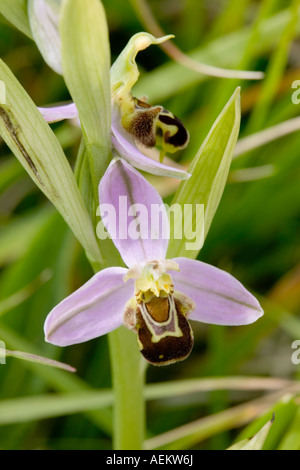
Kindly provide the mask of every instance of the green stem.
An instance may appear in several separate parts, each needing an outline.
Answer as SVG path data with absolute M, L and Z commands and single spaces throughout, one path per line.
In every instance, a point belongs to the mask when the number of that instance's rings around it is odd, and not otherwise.
M 120 450 L 142 450 L 144 439 L 145 415 L 145 409 L 143 392 L 144 380 L 144 368 L 142 364 L 142 358 L 139 352 L 137 344 L 136 335 L 130 331 L 122 327 L 109 335 L 110 339 L 110 352 L 112 373 L 114 392 L 114 448 Z M 93 193 L 91 190 L 91 182 L 90 169 L 87 165 L 85 146 L 82 141 L 77 161 L 76 170 L 77 180 L 84 199 L 90 212 L 91 217 L 95 227 L 97 223 L 95 216 Z M 105 253 L 102 259 L 99 258 L 96 263 L 91 263 L 95 273 L 101 268 L 103 269 L 109 266 L 121 266 L 123 263 L 118 253 L 111 240 L 101 240 L 101 253 Z
M 135 334 L 122 327 L 109 334 L 109 339 L 111 359 L 114 394 L 114 448 L 117 450 L 139 450 L 143 449 L 145 426 L 145 405 L 143 391 L 145 371 L 145 364 L 139 352 Z

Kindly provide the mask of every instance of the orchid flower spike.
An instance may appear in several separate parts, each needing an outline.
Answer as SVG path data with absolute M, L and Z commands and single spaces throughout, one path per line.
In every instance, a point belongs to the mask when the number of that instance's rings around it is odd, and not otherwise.
M 186 147 L 189 141 L 189 135 L 182 122 L 169 111 L 159 105 L 153 106 L 148 103 L 146 98 L 137 98 L 132 95 L 132 88 L 138 80 L 139 72 L 136 62 L 136 57 L 139 51 L 144 50 L 152 44 L 160 44 L 174 36 L 165 36 L 161 38 L 157 38 L 147 33 L 137 33 L 132 37 L 111 68 L 111 89 L 112 111 L 112 145 L 117 154 L 139 169 L 156 175 L 167 176 L 186 180 L 190 175 L 180 168 L 174 168 L 161 163 L 166 153 L 173 153 Z M 61 120 L 78 118 L 78 113 L 75 103 L 68 105 L 39 109 L 47 122 L 56 122 Z M 160 150 L 160 161 L 154 160 L 141 151 L 156 147 Z
M 103 270 L 94 275 L 89 281 L 54 308 L 47 317 L 45 324 L 46 341 L 62 347 L 86 341 L 105 334 L 123 325 L 137 333 L 139 349 L 146 360 L 155 365 L 166 365 L 182 360 L 190 354 L 193 346 L 193 334 L 189 320 L 221 325 L 247 325 L 255 321 L 264 314 L 257 299 L 245 289 L 242 284 L 229 274 L 217 268 L 202 262 L 186 258 L 166 259 L 169 235 L 169 223 L 166 209 L 157 191 L 135 170 L 124 160 L 114 159 L 102 179 L 99 186 L 100 210 L 103 223 L 128 268 L 112 267 Z

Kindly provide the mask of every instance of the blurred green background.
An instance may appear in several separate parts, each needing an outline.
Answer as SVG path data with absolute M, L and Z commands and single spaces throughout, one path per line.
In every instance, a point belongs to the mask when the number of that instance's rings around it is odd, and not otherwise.
M 163 368 L 147 367 L 147 384 L 221 377 L 245 377 L 241 387 L 223 386 L 221 390 L 169 393 L 147 403 L 147 434 L 149 447 L 156 444 L 152 437 L 178 427 L 182 441 L 166 444 L 166 448 L 203 449 L 225 449 L 236 439 L 251 435 L 276 412 L 276 419 L 264 448 L 300 450 L 300 400 L 296 392 L 290 393 L 288 381 L 300 379 L 300 366 L 292 363 L 292 342 L 300 337 L 300 132 L 296 132 L 240 156 L 234 160 L 225 193 L 199 259 L 229 271 L 260 298 L 266 315 L 254 325 L 234 328 L 194 324 L 195 345 L 191 356 L 184 362 Z M 0 145 L 0 337 L 9 349 L 25 351 L 64 361 L 78 369 L 75 375 L 7 357 L 7 365 L 0 365 L 0 449 L 111 449 L 112 409 L 90 406 L 85 391 L 111 388 L 111 379 L 107 337 L 100 338 L 81 345 L 60 349 L 44 342 L 43 323 L 48 313 L 58 302 L 85 282 L 93 274 L 82 250 L 63 220 L 34 184 L 20 164 L 1 140 Z M 203 76 L 171 61 L 159 47 L 152 47 L 138 56 L 141 76 L 136 88 L 136 96 L 148 95 L 150 103 L 163 105 L 179 117 L 191 132 L 189 148 L 173 157 L 184 165 L 192 159 L 219 113 L 237 86 L 242 86 L 242 117 L 241 138 L 298 116 L 300 105 L 292 104 L 292 83 L 300 77 L 300 6 L 298 1 L 276 0 L 149 0 L 148 4 L 165 32 L 175 34 L 176 45 L 196 59 L 215 66 L 267 72 L 263 81 L 241 81 Z M 4 18 L 0 18 L 0 55 L 38 106 L 70 100 L 63 80 L 44 63 L 34 43 L 11 26 Z M 147 19 L 138 14 L 135 1 L 104 0 L 110 32 L 112 61 L 116 58 L 131 36 L 147 27 Z M 73 167 L 80 140 L 80 131 L 72 122 L 52 125 Z M 270 381 L 261 386 L 253 376 L 282 379 L 277 385 Z M 197 420 L 195 429 L 180 433 L 181 425 Z M 80 400 L 82 394 L 81 408 L 65 404 L 67 398 Z M 250 173 L 241 169 L 267 166 L 267 174 L 260 170 Z M 151 178 L 154 183 L 168 191 L 168 182 Z M 63 398 L 57 405 L 50 399 L 54 397 Z M 244 429 L 250 420 L 255 422 Z

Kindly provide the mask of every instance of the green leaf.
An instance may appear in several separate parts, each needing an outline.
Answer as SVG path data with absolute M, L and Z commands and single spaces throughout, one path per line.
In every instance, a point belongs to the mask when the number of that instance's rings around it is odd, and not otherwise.
M 271 420 L 254 436 L 250 439 L 247 439 L 240 442 L 232 446 L 228 449 L 226 450 L 262 450 L 263 447 L 271 427 L 274 421 L 275 420 Z
M 77 183 L 86 206 L 88 208 L 91 218 L 94 219 L 96 214 L 93 210 L 94 205 L 93 196 L 93 191 L 90 172 L 88 156 L 86 150 L 84 140 L 82 137 L 80 144 L 77 156 L 76 161 L 74 172 Z
M 281 420 L 285 421 L 285 415 L 278 417 L 278 411 L 283 403 L 291 405 L 295 411 L 296 405 L 292 401 L 292 397 L 297 393 L 299 389 L 298 385 L 293 384 L 276 392 L 248 402 L 226 409 L 225 410 L 185 424 L 157 436 L 148 439 L 145 443 L 145 449 L 185 450 L 193 447 L 215 435 L 219 434 L 227 430 L 241 427 L 250 422 L 252 423 L 241 433 L 241 440 L 247 439 L 258 433 L 265 424 L 270 421 L 270 407 L 272 410 L 271 417 L 275 412 L 276 418 L 276 422 L 280 424 Z M 268 444 L 272 439 L 272 433 L 276 434 L 276 427 L 273 427 L 270 434 L 268 434 L 265 446 L 263 447 L 267 450 L 274 450 L 274 445 L 269 449 Z M 257 418 L 268 410 L 268 417 Z M 290 412 L 293 409 L 288 409 L 288 417 L 290 422 Z M 281 430 L 282 425 L 277 427 Z
M 62 394 L 50 395 L 53 400 L 49 399 L 49 395 L 39 395 L 37 401 L 30 397 L 23 397 L 12 400 L 6 400 L 0 403 L 0 425 L 53 417 L 95 410 L 112 406 L 115 398 L 112 390 L 105 389 L 97 390 L 91 390 L 77 389 L 73 388 L 68 394 Z M 144 395 L 146 400 L 148 401 L 177 396 L 181 396 L 181 386 L 185 395 L 188 391 L 184 380 L 169 383 L 161 383 L 146 385 Z M 194 387 L 189 393 L 195 393 L 195 391 L 208 391 L 218 388 L 222 379 L 224 389 L 247 389 L 248 378 L 241 378 L 237 383 L 236 378 L 231 378 L 227 383 L 227 378 L 218 379 L 194 380 Z M 271 425 L 271 422 L 268 422 L 256 437 L 264 438 Z M 266 385 L 269 379 L 253 378 L 253 380 L 261 380 L 263 388 Z M 236 414 L 238 419 L 246 415 L 240 414 Z M 213 418 L 212 416 L 206 421 L 208 425 Z M 252 441 L 247 438 L 244 442 L 248 444 Z M 14 407 L 20 411 L 20 413 L 14 412 Z M 55 374 L 60 371 L 50 370 Z M 213 427 L 214 431 L 218 432 L 217 427 Z M 74 377 L 66 376 L 72 381 Z M 7 410 L 3 414 L 2 410 Z
M 27 0 L 1 0 L 0 5 L 0 13 L 11 23 L 18 29 L 26 35 L 31 38 L 32 37 L 29 23 L 27 15 Z
M 70 390 L 68 394 L 44 395 L 40 395 L 37 397 L 23 397 L 12 400 L 7 400 L 0 402 L 0 425 L 9 424 L 25 421 L 48 418 L 87 411 L 90 411 L 112 406 L 114 402 L 114 395 L 112 390 L 85 390 Z M 188 392 L 184 381 L 180 381 L 183 383 L 176 382 L 152 384 L 145 387 L 145 399 L 149 401 L 174 396 L 180 396 L 179 389 L 176 385 L 184 387 L 184 393 Z M 195 388 L 190 392 L 201 391 L 205 391 L 214 389 L 214 379 L 209 379 L 210 385 L 204 379 L 204 387 L 202 387 L 202 380 L 197 380 L 199 387 Z M 175 395 L 172 390 L 174 385 L 178 389 Z M 13 411 L 17 409 L 20 413 Z M 244 379 L 245 384 L 248 379 Z M 6 410 L 4 414 L 1 411 Z M 221 379 L 225 381 L 228 379 Z
M 286 433 L 279 446 L 278 445 L 278 450 L 300 450 L 300 409 L 298 405 L 298 408 L 290 425 L 289 428 Z
M 20 361 L 21 364 L 38 376 L 47 384 L 52 388 L 65 394 L 66 402 L 72 393 L 84 393 L 90 390 L 91 388 L 89 384 L 81 379 L 76 375 L 70 374 L 63 370 L 48 367 L 44 367 L 34 362 Z M 32 351 L 37 355 L 43 355 L 43 351 L 33 344 L 22 337 L 2 323 L 0 323 L 1 338 L 9 348 L 20 350 L 28 350 Z M 107 419 L 107 414 L 104 415 L 101 406 L 98 401 L 98 406 L 89 408 L 87 404 L 84 404 L 85 410 L 94 409 L 93 413 L 88 413 L 88 418 L 101 429 L 103 429 L 110 434 L 111 430 L 111 426 Z M 32 412 L 31 414 L 28 408 L 26 420 L 34 419 L 33 414 L 34 414 L 33 403 L 35 397 L 32 398 Z M 110 404 L 112 399 L 112 398 L 111 394 L 107 399 Z M 25 408 L 20 405 L 24 412 L 25 414 Z M 15 422 L 19 419 L 15 415 Z M 18 417 L 21 421 L 22 414 Z M 12 414 L 13 405 L 10 409 Z
M 291 384 L 289 381 L 282 379 L 263 377 L 245 377 L 241 376 L 233 377 L 227 376 L 225 377 L 217 377 L 196 379 L 174 380 L 166 382 L 154 383 L 146 385 L 145 390 L 145 396 L 147 400 L 151 400 L 182 396 L 195 393 L 220 390 L 244 390 L 248 391 L 259 390 L 275 390 Z
M 111 101 L 110 78 L 110 54 L 107 23 L 102 3 L 98 0 L 89 0 L 88 6 L 81 0 L 66 0 L 61 11 L 61 29 L 63 72 L 67 85 L 78 110 L 87 150 L 92 178 L 95 201 L 98 201 L 98 185 L 111 159 Z
M 181 256 L 196 258 L 203 244 L 222 196 L 224 190 L 240 128 L 240 90 L 238 87 L 235 92 L 213 125 L 208 135 L 194 159 L 188 171 L 193 175 L 189 179 L 181 183 L 171 205 L 178 204 L 183 209 L 176 212 L 171 219 L 171 234 L 168 252 L 168 257 Z M 178 226 L 182 224 L 179 218 L 183 211 L 185 205 L 195 206 L 196 204 L 203 205 L 203 210 L 199 210 L 197 221 L 194 216 L 189 218 L 184 217 L 185 226 L 181 237 L 177 236 Z M 195 239 L 199 241 L 194 248 L 188 246 L 192 233 L 196 234 Z
M 13 351 L 1 348 L 0 349 L 0 358 L 7 357 L 11 357 L 39 364 L 64 370 L 70 372 L 76 372 L 76 369 L 68 365 L 58 361 L 50 359 L 40 356 L 29 353 L 18 351 Z
M 33 38 L 37 45 L 46 63 L 55 71 L 60 74 L 62 74 L 61 54 L 61 43 L 59 31 L 59 16 L 61 4 L 61 0 L 28 0 L 28 14 Z
M 4 425 L 42 419 L 71 414 L 106 407 L 110 405 L 112 400 L 112 394 L 110 391 L 106 392 L 88 392 L 88 401 L 84 400 L 86 392 L 76 392 L 74 395 L 72 392 L 64 395 L 55 395 L 51 394 L 4 400 L 0 402 L 0 425 Z
M 0 59 L 0 79 L 6 84 L 6 104 L 0 104 L 0 134 L 34 181 L 55 206 L 64 218 L 84 248 L 91 262 L 99 265 L 101 258 L 92 224 L 76 183 L 72 170 L 56 137 L 37 109 L 35 105 L 4 62 Z
M 250 423 L 238 436 L 237 441 L 249 440 L 249 438 L 256 435 L 272 418 L 272 416 L 276 415 L 276 425 L 272 426 L 269 433 L 267 434 L 265 442 L 263 446 L 263 450 L 275 450 L 281 441 L 287 429 L 288 429 L 296 415 L 298 407 L 295 401 L 295 396 L 298 392 L 298 384 L 285 389 L 286 393 L 282 388 L 282 395 L 278 401 L 271 407 L 269 406 L 268 412 L 263 414 L 255 420 Z

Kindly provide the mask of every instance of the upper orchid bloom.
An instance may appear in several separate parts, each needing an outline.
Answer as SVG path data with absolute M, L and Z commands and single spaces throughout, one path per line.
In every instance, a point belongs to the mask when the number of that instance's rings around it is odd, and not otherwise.
M 193 346 L 193 334 L 188 320 L 221 325 L 245 325 L 256 321 L 263 313 L 258 301 L 231 275 L 217 268 L 199 261 L 184 258 L 166 259 L 169 233 L 169 223 L 166 209 L 157 191 L 135 170 L 123 160 L 115 159 L 108 168 L 99 186 L 100 209 L 103 222 L 128 268 L 112 267 L 103 270 L 96 274 L 83 286 L 55 307 L 45 321 L 45 332 L 47 341 L 60 346 L 65 346 L 86 341 L 105 334 L 117 328 L 123 324 L 137 333 L 140 351 L 146 360 L 156 365 L 165 365 L 187 358 Z M 153 210 L 159 208 L 159 217 L 153 217 Z
M 173 36 L 167 36 L 160 38 L 156 38 L 147 33 L 138 33 L 132 37 L 111 68 L 112 130 L 112 145 L 118 154 L 138 169 L 157 175 L 167 176 L 185 180 L 191 175 L 179 168 L 174 168 L 162 163 L 164 155 L 185 148 L 189 140 L 189 135 L 182 122 L 169 111 L 161 106 L 152 106 L 144 99 L 138 99 L 132 96 L 132 88 L 138 80 L 139 74 L 136 59 L 137 53 L 153 44 L 160 44 Z M 69 105 L 39 109 L 47 122 L 53 122 L 65 119 L 79 118 L 75 103 Z M 160 151 L 160 161 L 154 160 L 143 153 L 140 148 L 150 148 L 157 147 Z

